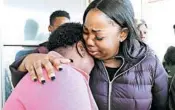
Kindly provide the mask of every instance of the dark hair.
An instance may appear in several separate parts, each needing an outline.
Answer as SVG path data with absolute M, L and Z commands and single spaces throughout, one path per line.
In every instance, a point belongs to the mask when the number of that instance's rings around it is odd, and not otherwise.
M 69 19 L 70 19 L 70 16 L 68 12 L 61 10 L 56 10 L 58 11 L 54 11 L 50 16 L 50 25 L 53 25 L 53 23 L 56 17 L 65 17 Z
M 137 40 L 139 37 L 137 31 L 136 25 L 134 19 L 134 13 L 132 5 L 130 1 L 128 0 L 94 0 L 94 1 L 90 3 L 90 4 L 85 11 L 83 18 L 83 22 L 84 24 L 87 15 L 90 10 L 96 8 L 103 12 L 104 13 L 110 18 L 123 28 L 125 27 L 128 28 L 129 32 L 126 40 L 122 42 L 120 48 L 120 52 L 122 51 L 124 56 L 129 60 L 137 59 L 139 57 L 143 57 L 143 55 L 139 56 L 132 56 L 133 50 L 139 51 L 138 48 L 141 49 L 138 46 L 142 44 L 144 44 L 144 47 L 148 47 L 142 42 Z M 138 41 L 138 43 L 134 43 Z
M 171 65 L 175 65 L 175 47 L 174 46 L 170 46 L 167 50 L 165 56 L 164 55 L 164 59 L 166 63 L 166 64 Z
M 66 23 L 64 24 L 59 27 L 51 34 L 49 38 L 47 47 L 49 51 L 50 51 L 57 48 L 62 47 L 72 46 L 73 45 L 79 41 L 82 40 L 83 36 L 82 35 L 82 25 L 79 23 Z

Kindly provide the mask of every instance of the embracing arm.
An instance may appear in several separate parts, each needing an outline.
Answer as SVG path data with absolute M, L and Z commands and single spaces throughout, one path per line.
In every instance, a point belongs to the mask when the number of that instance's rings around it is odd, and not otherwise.
M 58 69 L 60 68 L 59 65 L 63 63 L 63 64 L 72 62 L 69 60 L 71 59 L 67 59 L 63 57 L 59 54 L 51 51 L 51 52 L 47 53 L 49 54 L 43 53 L 33 53 L 26 56 L 16 61 L 11 65 L 10 64 L 10 68 L 12 75 L 12 80 L 14 87 L 15 87 L 22 77 L 28 72 L 30 75 L 32 80 L 35 81 L 38 79 L 41 83 L 45 83 L 45 78 L 43 77 L 43 73 L 42 68 L 45 68 L 48 73 L 48 77 L 51 79 L 55 79 L 51 77 L 55 77 L 54 68 Z
M 46 48 L 44 47 L 38 47 L 38 48 L 34 50 L 29 53 L 28 53 L 24 56 L 22 56 L 15 61 L 9 66 L 11 73 L 12 79 L 12 83 L 14 87 L 17 85 L 17 84 L 28 71 L 29 70 L 25 67 L 24 63 L 25 65 L 26 61 L 28 65 L 30 65 L 29 63 L 31 62 L 28 62 L 34 58 L 30 59 L 29 58 L 31 57 L 28 58 L 29 55 L 36 53 L 46 53 L 48 52 Z

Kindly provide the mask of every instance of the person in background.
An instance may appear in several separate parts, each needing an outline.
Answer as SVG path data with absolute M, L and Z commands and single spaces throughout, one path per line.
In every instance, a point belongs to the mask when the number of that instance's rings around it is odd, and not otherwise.
M 169 101 L 168 108 L 169 106 L 168 110 L 175 110 L 175 74 L 174 76 L 175 72 L 175 48 L 174 46 L 170 46 L 167 50 L 167 51 L 164 57 L 164 63 L 163 61 L 164 66 L 168 73 L 169 77 Z
M 143 19 L 140 20 L 138 19 L 135 20 L 137 27 L 138 31 L 140 36 L 139 35 L 140 40 L 144 41 L 142 42 L 147 42 L 148 36 L 148 27 L 146 23 Z
M 169 96 L 168 105 L 168 109 L 166 110 L 175 110 L 175 47 L 173 46 L 169 46 L 164 56 L 164 59 L 163 64 L 169 76 Z M 175 34 L 175 25 L 173 25 L 173 30 Z
M 56 10 L 58 11 L 54 11 L 50 16 L 48 30 L 51 34 L 56 28 L 65 23 L 70 22 L 70 17 L 69 13 L 63 10 Z M 41 46 L 46 46 L 47 48 L 47 40 L 46 42 L 39 44 Z
M 92 57 L 88 54 L 82 41 L 82 25 L 78 23 L 66 23 L 57 28 L 50 36 L 48 43 L 48 47 L 49 51 L 56 51 L 51 53 L 59 52 L 62 56 L 69 58 L 71 58 L 73 62 L 71 64 L 67 65 L 62 64 L 62 70 L 60 70 L 58 74 L 56 74 L 57 78 L 58 79 L 53 82 L 49 83 L 49 79 L 47 79 L 48 83 L 47 82 L 44 86 L 39 83 L 36 83 L 31 80 L 29 74 L 26 75 L 19 83 L 14 89 L 12 93 L 6 102 L 4 106 L 3 110 L 98 110 L 97 106 L 95 102 L 89 87 L 88 83 L 90 71 L 91 71 L 94 65 L 94 61 Z M 88 65 L 85 69 L 84 67 L 86 65 L 82 65 L 82 63 Z M 51 80 L 54 80 L 55 76 L 54 78 L 52 75 Z M 55 74 L 59 71 L 55 70 Z M 44 68 L 42 71 L 45 72 Z
M 170 46 L 170 48 L 169 46 L 164 56 L 164 59 L 163 64 L 165 68 L 165 69 L 167 72 L 169 76 L 169 82 L 171 82 L 171 80 L 175 73 L 175 70 L 173 68 L 175 64 L 175 47 L 174 46 Z
M 165 110 L 167 105 L 168 87 L 168 81 L 167 74 L 163 66 L 154 53 L 146 44 L 137 39 L 139 37 L 134 20 L 134 12 L 130 0 L 93 0 L 86 9 L 84 13 L 83 20 L 83 39 L 87 50 L 90 55 L 94 58 L 95 64 L 90 74 L 90 79 L 89 84 L 91 88 L 92 93 L 98 106 L 99 110 Z M 49 77 L 54 75 L 53 68 L 58 68 L 60 64 L 70 62 L 70 60 L 63 57 L 54 57 L 54 55 L 43 54 L 39 54 L 31 54 L 25 57 L 25 58 L 18 66 L 17 70 L 21 72 L 12 72 L 13 76 L 18 75 L 23 75 L 27 73 L 27 70 L 31 75 L 32 79 L 37 76 L 39 80 L 45 78 L 41 70 L 43 66 L 47 71 Z M 89 66 L 82 62 L 85 68 Z
M 65 23 L 70 22 L 70 18 L 71 20 L 69 13 L 63 10 L 57 10 L 53 12 L 50 16 L 48 30 L 51 34 L 56 28 Z M 30 54 L 33 53 L 47 53 L 48 51 L 46 47 L 47 47 L 47 42 L 48 41 L 44 42 L 40 44 L 39 43 L 39 47 L 33 50 L 22 50 L 18 52 L 17 53 L 15 57 L 15 61 L 14 64 L 11 65 L 10 68 L 11 71 L 15 71 L 17 70 L 13 68 L 17 68 L 18 64 L 17 62 L 23 59 L 24 59 L 25 56 Z M 16 79 L 14 79 L 13 75 L 12 77 L 12 81 L 13 83 L 12 83 L 14 87 L 15 87 L 17 83 L 15 83 L 13 82 L 17 82 L 13 80 L 15 80 L 23 78 L 19 75 L 20 76 Z

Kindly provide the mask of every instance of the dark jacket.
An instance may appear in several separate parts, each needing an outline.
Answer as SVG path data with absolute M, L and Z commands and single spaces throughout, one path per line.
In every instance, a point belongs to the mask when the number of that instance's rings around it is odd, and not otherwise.
M 117 72 L 116 71 L 115 78 L 111 81 L 110 82 L 109 77 L 106 69 L 103 63 L 103 61 L 97 60 L 96 59 L 96 64 L 92 71 L 90 75 L 90 86 L 95 99 L 97 104 L 99 108 L 99 110 L 166 110 L 167 103 L 168 89 L 168 82 L 167 73 L 158 59 L 150 49 L 147 50 L 143 48 L 138 49 L 140 50 L 131 50 L 133 55 L 139 58 L 140 57 L 140 59 L 133 61 L 129 61 L 121 54 L 115 57 L 118 58 L 122 59 L 123 63 L 122 65 Z
M 116 73 L 115 77 L 110 83 L 109 79 L 108 74 L 104 66 L 103 62 L 99 60 L 95 60 L 96 65 L 95 66 L 92 71 L 90 75 L 90 86 L 95 99 L 99 108 L 99 110 L 165 110 L 165 109 L 167 102 L 168 86 L 168 82 L 167 75 L 163 67 L 156 56 L 149 50 L 145 50 L 144 48 L 140 48 L 140 50 L 136 51 L 137 50 L 132 50 L 133 55 L 138 56 L 139 59 L 134 61 L 130 61 L 121 54 L 115 57 L 123 59 L 123 63 Z M 10 67 L 12 71 L 12 76 L 15 80 L 16 75 L 19 74 L 15 69 L 13 63 Z M 140 57 L 140 55 L 143 55 L 143 57 Z M 22 75 L 23 73 L 19 73 Z M 20 61 L 17 62 L 20 63 Z
M 170 84 L 169 93 L 169 99 L 168 106 L 168 110 L 175 110 L 175 74 L 172 78 L 172 80 Z M 174 71 L 175 69 L 175 64 L 174 66 Z

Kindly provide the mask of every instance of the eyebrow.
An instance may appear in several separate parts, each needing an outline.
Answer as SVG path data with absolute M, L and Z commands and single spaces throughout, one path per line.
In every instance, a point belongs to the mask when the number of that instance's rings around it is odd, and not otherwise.
M 103 30 L 93 29 L 92 28 L 92 32 L 99 32 Z M 85 25 L 84 27 L 83 25 L 83 29 L 88 30 Z

